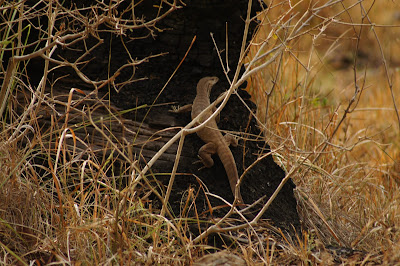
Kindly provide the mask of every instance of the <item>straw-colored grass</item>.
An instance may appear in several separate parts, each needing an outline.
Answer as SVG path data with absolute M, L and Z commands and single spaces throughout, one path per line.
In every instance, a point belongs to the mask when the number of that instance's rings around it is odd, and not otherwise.
M 291 44 L 287 52 L 266 71 L 257 73 L 253 78 L 248 88 L 260 106 L 258 116 L 264 123 L 267 139 L 273 148 L 283 147 L 276 155 L 276 161 L 288 170 L 301 161 L 301 170 L 294 175 L 302 217 L 308 229 L 316 233 L 318 239 L 325 244 L 341 244 L 375 255 L 379 254 L 391 263 L 399 262 L 399 235 L 400 215 L 399 171 L 400 123 L 397 112 L 400 104 L 399 81 L 399 33 L 398 4 L 393 2 L 377 3 L 373 1 L 363 1 L 348 9 L 354 1 L 344 1 L 322 11 L 319 18 L 313 19 L 309 26 L 320 25 Z M 266 36 L 276 29 L 275 23 L 290 7 L 288 2 L 279 2 L 266 16 L 260 36 Z M 301 5 L 293 9 L 291 14 L 307 12 L 309 2 L 304 1 Z M 312 2 L 317 6 L 322 6 L 325 2 Z M 368 18 L 363 10 L 369 10 Z M 272 36 L 272 42 L 280 37 Z M 286 35 L 292 30 L 288 27 Z M 257 52 L 257 45 L 252 48 Z M 295 19 L 291 24 L 297 24 Z
M 229 249 L 250 264 L 328 264 L 341 261 L 345 264 L 395 264 L 400 262 L 400 196 L 399 109 L 400 101 L 399 7 L 395 1 L 376 2 L 372 0 L 348 1 L 284 1 L 269 1 L 269 7 L 259 17 L 263 25 L 253 40 L 246 61 L 247 71 L 233 80 L 228 96 L 245 80 L 249 80 L 248 90 L 258 105 L 257 118 L 275 159 L 287 172 L 286 180 L 291 176 L 297 185 L 296 194 L 305 232 L 295 240 L 275 237 L 267 234 L 262 220 L 256 219 L 239 227 L 255 239 L 246 244 L 239 241 Z M 139 167 L 128 143 L 120 140 L 111 129 L 113 124 L 124 124 L 119 114 L 105 100 L 78 89 L 71 89 L 68 95 L 45 94 L 43 89 L 58 85 L 56 80 L 49 82 L 50 64 L 71 68 L 93 89 L 108 86 L 113 90 L 118 73 L 110 73 L 108 80 L 93 81 L 83 74 L 84 55 L 91 51 L 82 49 L 82 56 L 75 62 L 58 61 L 51 56 L 57 48 L 83 42 L 89 33 L 95 35 L 106 20 L 116 34 L 139 27 L 151 29 L 153 24 L 119 19 L 112 6 L 99 5 L 98 14 L 88 19 L 78 11 L 63 10 L 57 1 L 40 1 L 42 9 L 35 13 L 21 3 L 13 5 L 7 2 L 2 3 L 2 19 L 0 24 L 1 60 L 12 54 L 14 61 L 2 66 L 0 100 L 1 132 L 0 141 L 0 259 L 3 264 L 22 264 L 55 262 L 69 264 L 190 264 L 214 248 L 204 244 L 205 233 L 194 239 L 187 233 L 189 224 L 197 221 L 192 218 L 172 216 L 165 207 L 168 196 L 157 185 L 156 178 L 148 171 Z M 44 61 L 44 71 L 40 84 L 30 84 L 24 68 L 34 57 Z M 41 28 L 40 43 L 28 43 L 31 25 L 26 20 L 39 15 L 48 17 L 48 28 Z M 92 146 L 89 139 L 77 133 L 83 129 L 101 137 L 102 142 Z M 341 253 L 333 255 L 331 246 L 343 246 L 357 251 L 351 257 Z M 211 230 L 228 233 L 237 227 L 229 227 L 229 216 Z M 170 1 L 171 5 L 160 8 L 160 18 L 174 10 L 179 1 Z M 147 198 L 153 192 L 164 206 L 156 209 Z M 175 142 L 190 131 L 188 127 L 174 137 Z M 50 124 L 43 128 L 40 119 L 46 116 Z M 92 103 L 82 112 L 83 102 L 89 99 Z M 136 61 L 120 67 L 128 68 L 141 63 Z M 103 115 L 96 117 L 93 112 L 100 109 Z M 131 77 L 118 86 L 133 82 Z M 193 195 L 188 189 L 188 203 Z

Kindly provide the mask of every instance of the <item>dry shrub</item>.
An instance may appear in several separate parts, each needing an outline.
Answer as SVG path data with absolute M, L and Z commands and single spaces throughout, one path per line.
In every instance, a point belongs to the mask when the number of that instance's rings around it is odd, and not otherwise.
M 131 5 L 122 13 L 116 11 L 117 5 L 105 5 L 99 2 L 96 8 L 65 8 L 56 1 L 38 1 L 36 10 L 27 8 L 23 1 L 15 4 L 3 3 L 0 28 L 2 39 L 1 59 L 12 56 L 6 68 L 3 64 L 0 111 L 2 130 L 0 142 L 0 213 L 0 238 L 2 262 L 10 264 L 29 261 L 71 263 L 77 262 L 103 264 L 134 262 L 144 264 L 183 264 L 191 262 L 208 248 L 201 245 L 203 237 L 193 241 L 186 233 L 189 220 L 172 218 L 164 204 L 164 210 L 155 210 L 146 196 L 151 193 L 158 194 L 163 203 L 169 198 L 161 197 L 154 176 L 139 168 L 127 144 L 109 126 L 116 123 L 124 125 L 119 113 L 111 108 L 108 102 L 89 92 L 71 88 L 66 95 L 45 95 L 44 88 L 49 85 L 47 77 L 55 69 L 50 67 L 50 61 L 58 67 L 68 67 L 95 90 L 105 86 L 115 89 L 134 81 L 134 67 L 148 59 L 132 60 L 103 80 L 95 81 L 85 75 L 83 58 L 102 43 L 99 39 L 91 47 L 83 45 L 89 35 L 95 39 L 101 26 L 118 35 L 128 30 L 148 29 L 150 35 L 157 21 L 178 7 L 176 0 L 154 5 L 160 12 L 158 17 L 147 22 L 130 17 Z M 399 145 L 398 92 L 399 78 L 391 64 L 398 63 L 396 28 L 389 25 L 399 23 L 394 3 L 387 1 L 379 6 L 373 1 L 269 1 L 269 6 L 259 17 L 263 24 L 252 43 L 245 73 L 233 80 L 228 96 L 243 82 L 251 77 L 248 88 L 259 108 L 257 115 L 267 141 L 271 145 L 275 159 L 288 173 L 282 184 L 291 177 L 296 181 L 299 207 L 307 232 L 297 241 L 287 240 L 280 244 L 265 235 L 246 245 L 236 244 L 248 263 L 260 262 L 265 263 L 331 263 L 334 258 L 323 250 L 330 244 L 347 246 L 370 254 L 366 261 L 396 263 L 399 252 Z M 44 71 L 39 84 L 30 84 L 25 77 L 25 65 L 35 57 L 44 61 Z M 73 63 L 52 58 L 53 51 L 60 47 L 71 48 L 78 43 L 86 47 Z M 34 27 L 33 18 L 47 18 L 46 26 L 41 29 L 39 39 L 30 43 L 28 27 Z M 118 72 L 132 68 L 132 75 L 126 80 L 117 80 Z M 93 142 L 78 131 L 84 129 L 100 137 Z M 40 116 L 50 116 L 51 123 L 43 132 Z M 78 106 L 88 100 L 92 102 L 83 113 Z M 68 124 L 78 118 L 81 122 L 76 129 Z M 99 108 L 103 108 L 102 117 L 91 116 Z M 248 234 L 256 233 L 252 222 Z M 394 5 L 389 15 L 386 5 Z M 27 47 L 37 47 L 28 52 Z
M 250 52 L 250 58 L 258 51 L 261 43 L 268 42 L 268 50 L 290 38 L 299 26 L 308 21 L 299 37 L 288 43 L 279 60 L 269 66 L 266 71 L 256 73 L 252 78 L 248 89 L 259 106 L 258 115 L 268 141 L 273 148 L 282 147 L 275 155 L 275 160 L 288 170 L 301 165 L 295 175 L 300 212 L 307 229 L 315 233 L 318 239 L 325 244 L 343 245 L 375 254 L 386 254 L 387 258 L 399 252 L 398 246 L 400 218 L 398 209 L 400 196 L 398 184 L 399 136 L 400 123 L 398 106 L 400 97 L 396 88 L 400 85 L 397 73 L 398 52 L 394 52 L 398 46 L 398 4 L 391 2 L 378 4 L 374 1 L 284 1 L 271 4 L 270 9 L 260 16 L 264 23 Z M 283 27 L 282 22 L 292 19 L 291 23 Z

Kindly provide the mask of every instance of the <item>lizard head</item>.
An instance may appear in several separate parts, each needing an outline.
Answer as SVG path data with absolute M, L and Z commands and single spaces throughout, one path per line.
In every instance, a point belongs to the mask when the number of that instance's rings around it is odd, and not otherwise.
M 209 98 L 212 87 L 219 81 L 219 78 L 214 76 L 215 77 L 205 77 L 199 80 L 197 87 L 197 94 L 202 93 L 206 93 Z

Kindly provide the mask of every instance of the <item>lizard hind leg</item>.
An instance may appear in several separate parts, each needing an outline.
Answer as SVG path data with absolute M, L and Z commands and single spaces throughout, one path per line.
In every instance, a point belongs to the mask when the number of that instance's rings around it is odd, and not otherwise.
M 213 166 L 214 164 L 214 162 L 211 156 L 217 152 L 217 147 L 214 143 L 210 142 L 204 145 L 199 149 L 198 156 L 200 160 L 196 162 L 202 162 L 204 166 L 205 167 L 209 168 Z

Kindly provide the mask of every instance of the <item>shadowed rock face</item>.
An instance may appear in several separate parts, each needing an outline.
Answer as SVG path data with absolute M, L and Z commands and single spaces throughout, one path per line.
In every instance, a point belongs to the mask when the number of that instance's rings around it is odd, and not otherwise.
M 151 55 L 166 53 L 137 66 L 135 70 L 135 79 L 144 79 L 124 86 L 119 93 L 112 91 L 111 100 L 116 107 L 126 109 L 145 104 L 152 104 L 157 97 L 156 104 L 147 115 L 144 121 L 149 130 L 155 131 L 171 127 L 183 126 L 190 122 L 190 113 L 178 115 L 168 113 L 170 106 L 163 103 L 187 104 L 192 102 L 195 96 L 197 82 L 204 76 L 218 76 L 220 81 L 214 86 L 211 97 L 211 101 L 229 87 L 214 44 L 210 36 L 211 31 L 220 52 L 228 48 L 228 65 L 230 69 L 228 76 L 232 78 L 239 58 L 247 7 L 247 0 L 216 1 L 185 1 L 186 6 L 173 12 L 157 23 L 157 29 L 150 34 L 148 28 L 127 32 L 125 36 L 115 36 L 105 32 L 99 35 L 105 42 L 89 54 L 92 60 L 85 68 L 85 74 L 94 80 L 107 78 L 110 57 L 110 69 L 114 71 L 131 58 L 139 60 Z M 179 216 L 183 198 L 189 187 L 199 189 L 200 183 L 196 176 L 205 184 L 211 193 L 217 194 L 231 202 L 233 197 L 224 168 L 218 157 L 214 156 L 215 166 L 209 169 L 198 170 L 199 165 L 192 165 L 197 159 L 197 151 L 204 143 L 194 134 L 185 138 L 182 155 L 170 200 L 172 211 Z M 255 120 L 251 118 L 248 110 L 234 94 L 222 112 L 218 125 L 220 129 L 241 132 L 242 136 L 256 141 L 240 139 L 238 147 L 231 148 L 240 175 L 256 160 L 258 154 L 268 152 L 269 148 L 261 138 L 255 140 L 260 133 Z M 286 174 L 268 155 L 246 174 L 240 189 L 245 203 L 251 203 L 265 195 L 267 201 Z M 282 229 L 290 231 L 292 224 L 299 232 L 300 224 L 296 209 L 296 201 L 293 194 L 294 184 L 289 180 L 264 216 Z M 176 150 L 176 144 L 153 166 L 152 171 L 156 173 L 167 173 L 172 171 Z M 134 145 L 134 151 L 143 154 L 147 162 L 168 139 L 165 135 L 160 141 L 143 145 Z M 154 18 L 156 10 L 153 1 L 145 1 L 135 9 L 136 17 Z M 202 189 L 196 200 L 198 213 L 207 212 L 208 206 Z M 124 118 L 141 122 L 148 110 L 148 108 L 126 114 Z M 72 61 L 77 55 L 71 50 L 58 50 L 59 55 Z M 249 101 L 249 96 L 243 89 L 237 92 L 251 109 L 255 109 L 254 104 Z M 132 75 L 132 69 L 125 69 L 117 79 L 123 80 Z M 169 175 L 156 177 L 163 185 L 168 185 Z M 183 62 L 164 90 L 160 92 L 182 60 Z M 258 1 L 254 1 L 252 15 L 261 8 Z M 209 196 L 212 206 L 223 204 L 218 200 Z M 70 70 L 61 69 L 56 75 L 73 74 Z M 249 32 L 250 39 L 257 23 L 252 21 Z M 221 209 L 214 212 L 213 216 L 221 216 L 227 209 Z M 81 1 L 80 4 L 88 6 L 93 1 Z M 222 53 L 223 62 L 226 68 L 226 54 Z M 155 196 L 154 205 L 158 204 Z M 190 50 L 189 47 L 196 38 Z M 80 83 L 73 86 L 79 87 Z
M 140 104 L 153 102 L 161 89 L 184 57 L 194 37 L 195 41 L 179 69 L 159 97 L 157 103 L 175 102 L 180 105 L 191 103 L 195 96 L 197 83 L 203 76 L 217 76 L 221 79 L 213 88 L 211 99 L 214 100 L 218 95 L 229 87 L 222 69 L 217 53 L 210 35 L 212 33 L 219 50 L 226 49 L 226 38 L 228 34 L 229 77 L 233 77 L 236 65 L 239 59 L 247 7 L 247 1 L 188 1 L 187 6 L 174 12 L 161 21 L 157 26 L 165 30 L 156 34 L 155 38 L 136 40 L 129 44 L 131 53 L 143 57 L 147 55 L 168 51 L 167 55 L 153 59 L 148 63 L 139 66 L 137 70 L 137 78 L 147 76 L 149 80 L 134 83 L 126 87 L 118 94 L 113 95 L 116 104 L 125 107 L 133 107 L 132 103 L 136 101 Z M 215 167 L 198 171 L 199 165 L 192 164 L 197 158 L 197 151 L 204 143 L 194 134 L 186 137 L 178 173 L 193 173 L 203 181 L 210 191 L 232 202 L 233 198 L 224 168 L 218 157 L 214 155 Z M 245 202 L 250 203 L 265 195 L 271 196 L 285 174 L 269 155 L 245 175 L 241 191 Z M 283 229 L 290 230 L 292 225 L 299 230 L 299 220 L 296 209 L 296 203 L 293 193 L 294 184 L 289 181 L 264 216 Z M 237 96 L 232 96 L 228 104 L 221 114 L 219 129 L 260 135 L 256 123 Z M 246 141 L 242 139 L 237 148 L 231 148 L 240 176 L 244 170 L 256 160 L 259 152 L 267 153 L 269 147 L 262 141 Z M 146 120 L 152 127 L 161 129 L 170 126 L 183 126 L 190 122 L 190 114 L 173 115 L 168 113 L 169 106 L 154 107 Z M 193 175 L 177 175 L 170 200 L 171 206 L 175 214 L 179 214 L 183 196 L 189 187 L 199 188 L 199 183 Z M 169 158 L 154 166 L 154 170 L 161 172 L 170 172 L 174 162 Z M 209 209 L 201 192 L 197 201 L 200 213 Z M 239 94 L 252 109 L 256 108 L 249 100 L 249 95 L 240 89 Z M 249 39 L 256 27 L 256 21 L 250 24 Z M 257 1 L 254 1 L 252 16 L 260 8 Z M 220 201 L 210 197 L 210 201 L 214 205 L 222 204 Z M 158 178 L 165 184 L 169 182 L 169 177 Z M 222 210 L 214 212 L 216 216 L 224 214 Z M 176 148 L 170 149 L 170 155 L 174 155 Z M 144 117 L 139 112 L 136 117 Z M 222 57 L 225 65 L 225 53 Z

